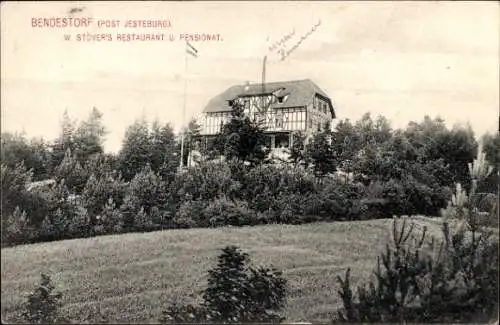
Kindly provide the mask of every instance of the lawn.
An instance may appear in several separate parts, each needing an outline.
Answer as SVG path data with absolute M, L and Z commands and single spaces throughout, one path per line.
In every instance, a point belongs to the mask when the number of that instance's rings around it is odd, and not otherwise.
M 102 316 L 113 322 L 156 322 L 167 303 L 175 301 L 194 302 L 199 296 L 199 292 L 204 288 L 207 270 L 215 265 L 217 255 L 225 245 L 237 245 L 249 254 L 254 264 L 272 266 L 282 270 L 289 283 L 289 291 L 286 308 L 283 312 L 287 320 L 294 321 L 312 320 L 325 321 L 340 304 L 335 278 L 351 266 L 354 283 L 371 277 L 378 253 L 391 238 L 391 219 L 351 222 L 317 223 L 297 226 L 287 225 L 276 225 L 236 228 L 174 230 L 107 236 L 21 246 L 1 249 L 1 313 L 4 321 L 12 320 L 25 296 L 39 281 L 41 271 L 51 275 L 57 290 L 63 294 L 63 314 L 72 320 L 86 322 L 99 321 Z M 418 217 L 416 223 L 429 225 L 433 231 L 438 231 L 439 224 L 427 218 Z

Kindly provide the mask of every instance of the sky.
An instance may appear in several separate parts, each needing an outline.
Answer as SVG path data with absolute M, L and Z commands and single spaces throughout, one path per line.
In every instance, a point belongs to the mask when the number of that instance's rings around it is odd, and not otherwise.
M 1 2 L 1 131 L 24 132 L 29 137 L 42 137 L 50 141 L 59 135 L 62 114 L 66 109 L 72 118 L 83 121 L 94 106 L 101 111 L 108 132 L 105 145 L 107 151 L 118 151 L 126 128 L 140 117 L 171 123 L 177 130 L 192 117 L 199 117 L 209 100 L 232 85 L 261 82 L 263 57 L 267 55 L 266 82 L 310 79 L 332 97 L 338 119 L 357 120 L 366 112 L 387 117 L 394 127 L 404 127 L 411 121 L 422 121 L 425 115 L 444 118 L 448 126 L 469 123 L 477 135 L 497 131 L 499 111 L 499 44 L 500 18 L 499 4 L 493 1 L 429 2 L 422 1 L 408 2 L 373 1 L 321 2 L 197 2 Z M 92 18 L 88 27 L 33 27 L 32 18 Z M 185 45 L 180 34 L 220 34 L 218 41 L 190 41 L 198 51 L 198 58 L 188 57 L 186 62 Z M 161 29 L 124 27 L 126 20 L 168 20 L 170 27 Z M 289 51 L 305 34 L 310 33 L 283 61 L 277 51 L 269 51 L 269 46 L 293 31 L 293 36 L 281 47 Z M 164 34 L 165 41 L 117 41 L 116 34 Z M 75 41 L 76 34 L 111 34 L 112 41 Z M 100 20 L 120 20 L 119 27 L 97 27 Z M 71 40 L 65 40 L 63 35 L 71 35 Z M 72 8 L 82 9 L 70 14 Z M 171 34 L 176 38 L 172 41 L 167 37 Z

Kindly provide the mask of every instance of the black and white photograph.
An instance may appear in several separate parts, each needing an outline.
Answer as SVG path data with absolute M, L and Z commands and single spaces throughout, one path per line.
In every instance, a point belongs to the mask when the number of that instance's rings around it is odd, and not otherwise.
M 499 324 L 500 59 L 500 4 L 495 1 L 5 1 L 1 3 L 1 324 L 417 324 Z

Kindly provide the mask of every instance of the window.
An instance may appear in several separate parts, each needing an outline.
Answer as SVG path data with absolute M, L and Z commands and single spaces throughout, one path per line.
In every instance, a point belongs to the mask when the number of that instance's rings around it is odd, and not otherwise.
M 309 128 L 312 129 L 313 127 L 313 122 L 311 118 L 309 121 Z

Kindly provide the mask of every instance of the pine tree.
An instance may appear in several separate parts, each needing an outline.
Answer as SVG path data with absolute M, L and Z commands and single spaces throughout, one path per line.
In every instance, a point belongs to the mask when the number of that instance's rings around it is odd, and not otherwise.
M 41 282 L 37 288 L 28 297 L 27 302 L 23 305 L 24 309 L 22 313 L 24 320 L 31 324 L 52 324 L 62 321 L 59 316 L 59 308 L 62 306 L 60 301 L 62 297 L 61 293 L 54 292 L 55 287 L 51 282 L 51 277 L 43 273 L 41 276 Z
M 144 119 L 136 120 L 132 125 L 128 127 L 125 133 L 125 136 L 122 147 L 119 153 L 119 169 L 125 181 L 129 181 L 147 165 L 151 160 L 152 156 L 150 142 L 150 134 L 147 123 Z
M 61 126 L 61 130 L 58 138 L 57 138 L 52 146 L 52 169 L 56 168 L 60 164 L 64 158 L 68 150 L 74 151 L 76 146 L 74 141 L 75 133 L 75 121 L 71 119 L 69 115 L 67 110 L 65 110 L 62 117 Z
M 198 151 L 202 148 L 199 148 L 197 140 L 199 136 L 201 133 L 201 126 L 197 121 L 196 119 L 192 118 L 188 124 L 187 131 L 185 135 L 185 139 L 184 141 L 185 145 L 183 161 L 185 166 L 188 163 L 188 159 L 190 152 L 194 150 L 198 150 Z
M 102 120 L 102 114 L 95 106 L 90 113 L 88 118 L 79 125 L 75 132 L 74 138 L 76 149 L 75 153 L 79 162 L 83 163 L 89 159 L 93 155 L 103 153 L 104 136 L 107 134 Z
M 222 131 L 217 137 L 215 146 L 218 151 L 228 159 L 234 158 L 242 161 L 246 161 L 253 165 L 259 164 L 267 159 L 270 149 L 265 147 L 266 141 L 264 130 L 257 122 L 251 121 L 249 117 L 245 116 L 242 105 L 236 103 L 233 107 L 231 120 L 222 127 Z
M 179 165 L 179 159 L 180 149 L 175 138 L 174 130 L 170 124 L 160 125 L 159 121 L 154 121 L 152 127 L 150 138 L 150 145 L 151 159 L 150 164 L 153 171 L 159 174 L 168 180 L 172 179 Z

